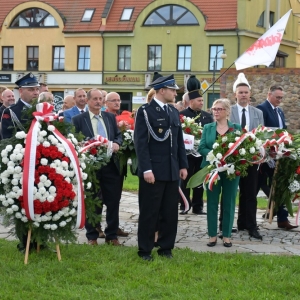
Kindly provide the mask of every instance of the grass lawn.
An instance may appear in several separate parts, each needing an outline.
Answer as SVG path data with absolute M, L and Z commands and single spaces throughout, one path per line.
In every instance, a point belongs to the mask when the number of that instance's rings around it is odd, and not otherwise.
M 40 300 L 71 299 L 82 299 L 86 300 L 103 299 L 189 299 L 299 299 L 299 292 L 298 275 L 300 275 L 300 261 L 298 256 L 278 256 L 264 255 L 198 253 L 187 249 L 174 249 L 174 258 L 170 260 L 160 257 L 155 253 L 153 262 L 144 262 L 137 256 L 135 247 L 116 247 L 105 245 L 94 247 L 87 245 L 61 245 L 62 262 L 58 262 L 55 254 L 48 251 L 43 251 L 39 254 L 31 253 L 29 257 L 29 264 L 25 266 L 23 262 L 23 255 L 16 250 L 16 242 L 5 241 L 0 239 L 0 284 L 0 299 L 36 299 Z

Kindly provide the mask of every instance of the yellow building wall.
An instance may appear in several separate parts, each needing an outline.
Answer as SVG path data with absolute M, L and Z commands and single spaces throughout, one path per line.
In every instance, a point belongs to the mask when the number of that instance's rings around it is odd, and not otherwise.
M 31 2 L 26 2 L 13 9 L 7 16 L 4 22 L 5 25 L 2 28 L 0 42 L 2 46 L 14 46 L 14 71 L 23 71 L 27 69 L 27 46 L 39 46 L 39 71 L 52 71 L 53 50 L 53 46 L 65 46 L 65 71 L 77 71 L 78 55 L 78 46 L 90 46 L 91 50 L 90 71 L 102 71 L 102 37 L 99 35 L 95 36 L 75 34 L 71 37 L 63 33 L 64 23 L 57 11 L 47 4 L 40 2 L 33 1 Z M 22 28 L 9 28 L 9 26 L 15 17 L 22 11 L 31 7 L 39 7 L 49 12 L 56 20 L 58 24 L 58 28 L 48 27 L 50 28 L 30 28 L 26 27 Z M 0 51 L 0 59 L 2 59 L 2 51 Z

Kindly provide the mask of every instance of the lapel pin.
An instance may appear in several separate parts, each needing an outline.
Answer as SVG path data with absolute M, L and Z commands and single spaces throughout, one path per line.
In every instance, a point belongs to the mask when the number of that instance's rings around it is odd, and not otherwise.
M 161 133 L 163 132 L 163 129 L 159 128 L 161 129 L 158 129 L 158 132 Z
M 160 107 L 156 107 L 156 110 L 159 111 L 160 111 Z

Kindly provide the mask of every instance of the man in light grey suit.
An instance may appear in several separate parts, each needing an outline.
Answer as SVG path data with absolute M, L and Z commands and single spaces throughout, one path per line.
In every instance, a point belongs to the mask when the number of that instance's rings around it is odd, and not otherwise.
M 77 115 L 86 111 L 86 99 L 87 95 L 85 91 L 82 89 L 77 89 L 76 91 L 75 89 L 74 96 L 75 106 L 71 107 L 73 108 L 68 109 L 63 112 L 64 120 L 65 122 L 70 123 L 71 123 L 72 117 L 76 116 Z
M 247 169 L 248 175 L 245 177 L 241 177 L 239 185 L 240 192 L 239 193 L 239 205 L 237 225 L 239 230 L 248 230 L 251 237 L 258 239 L 263 239 L 257 229 L 256 215 L 257 205 L 257 192 L 258 166 L 254 165 Z M 251 88 L 243 73 L 240 73 L 236 82 L 235 82 L 233 90 L 235 94 L 237 102 L 231 109 L 230 121 L 234 123 L 241 124 L 243 128 L 247 125 L 248 132 L 260 125 L 264 125 L 264 120 L 262 112 L 258 109 L 249 105 L 251 95 L 250 90 Z

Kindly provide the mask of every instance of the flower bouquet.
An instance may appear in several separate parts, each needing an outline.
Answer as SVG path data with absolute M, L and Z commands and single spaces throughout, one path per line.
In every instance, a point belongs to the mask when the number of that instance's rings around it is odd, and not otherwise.
M 128 167 L 127 166 L 128 159 L 132 160 L 131 161 L 131 163 L 130 170 L 131 168 L 131 173 L 135 175 L 137 170 L 137 159 L 133 141 L 134 125 L 134 120 L 131 113 L 123 110 L 122 114 L 116 117 L 117 124 L 122 134 L 122 139 L 123 141 L 118 152 L 118 156 L 120 164 L 120 170 L 125 172 L 124 173 L 126 174 L 127 170 L 123 170 Z
M 197 123 L 196 120 L 199 116 L 192 118 L 181 115 L 180 116 L 180 121 L 184 136 L 184 142 L 186 147 L 187 153 L 187 154 L 191 154 L 197 157 L 200 156 L 198 149 L 200 142 L 202 134 L 203 129 L 201 125 L 201 123 Z M 188 144 L 189 144 L 192 143 L 191 146 L 193 147 L 189 147 Z
M 248 167 L 253 164 L 257 164 L 262 162 L 264 158 L 264 154 L 262 151 L 262 146 L 263 142 L 252 132 L 247 132 L 244 128 L 243 131 L 235 130 L 233 128 L 229 128 L 229 132 L 225 135 L 220 135 L 217 139 L 212 148 L 213 148 L 208 154 L 206 158 L 210 165 L 202 169 L 191 178 L 188 185 L 191 188 L 195 187 L 202 183 L 209 183 L 209 189 L 212 189 L 213 184 L 219 179 L 218 173 L 226 171 L 228 179 L 233 179 L 237 176 L 246 176 Z
M 5 225 L 14 224 L 14 232 L 18 237 L 29 232 L 33 239 L 39 244 L 45 243 L 50 239 L 69 241 L 75 241 L 76 237 L 74 229 L 83 227 L 85 222 L 85 207 L 83 190 L 90 187 L 87 176 L 84 170 L 86 166 L 83 159 L 79 160 L 77 154 L 78 142 L 72 133 L 65 137 L 54 127 L 60 123 L 52 112 L 53 107 L 47 102 L 36 104 L 37 111 L 33 113 L 34 118 L 28 132 L 17 132 L 13 138 L 1 140 L 0 151 L 1 155 L 0 170 L 0 201 L 2 205 L 1 211 L 4 216 Z

